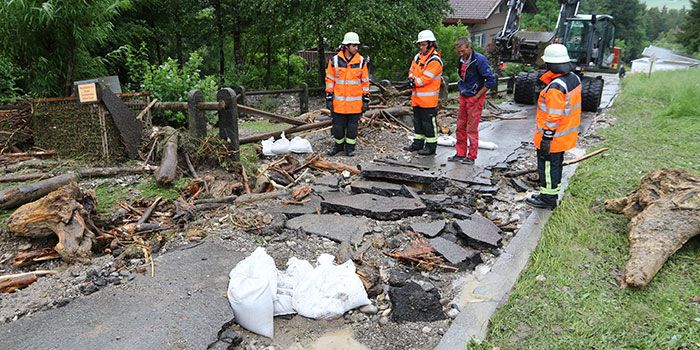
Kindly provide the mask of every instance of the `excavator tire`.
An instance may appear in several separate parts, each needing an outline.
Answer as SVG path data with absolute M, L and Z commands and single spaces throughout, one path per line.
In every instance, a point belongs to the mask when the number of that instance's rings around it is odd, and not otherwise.
M 514 101 L 517 103 L 532 105 L 536 102 L 540 89 L 538 80 L 540 75 L 539 72 L 520 72 L 515 78 L 515 82 Z
M 600 104 L 604 85 L 604 81 L 598 78 L 594 78 L 584 77 L 582 80 L 582 110 L 588 112 L 597 112 Z

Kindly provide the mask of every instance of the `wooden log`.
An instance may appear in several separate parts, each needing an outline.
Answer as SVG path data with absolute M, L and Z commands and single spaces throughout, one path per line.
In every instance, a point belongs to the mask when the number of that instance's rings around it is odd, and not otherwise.
M 164 130 L 167 136 L 166 146 L 163 152 L 160 165 L 155 172 L 156 183 L 161 186 L 168 186 L 175 180 L 177 168 L 177 146 L 178 140 L 177 131 L 170 127 L 166 127 Z
M 28 152 L 8 153 L 0 153 L 0 157 L 33 157 L 37 158 L 42 157 L 50 157 L 56 154 L 56 150 L 49 150 L 47 151 Z
M 233 196 L 228 196 L 216 198 L 199 199 L 195 201 L 195 205 L 213 203 L 219 203 L 232 204 L 239 197 L 235 195 L 231 195 Z
M 156 168 L 152 166 L 140 166 L 118 167 L 94 168 L 80 168 L 75 171 L 81 179 L 84 178 L 105 177 L 109 177 L 117 175 L 126 175 L 143 174 L 152 173 Z
M 235 199 L 234 203 L 239 204 L 246 203 L 250 203 L 262 200 L 271 199 L 275 199 L 282 196 L 288 194 L 288 190 L 278 190 L 278 191 L 250 194 L 246 194 L 242 195 Z
M 300 120 L 261 110 L 251 107 L 243 105 L 238 105 L 238 110 L 243 113 L 263 117 L 269 119 L 278 121 L 293 125 L 305 125 L 305 122 Z
M 28 159 L 30 160 L 23 161 L 13 164 L 5 165 L 0 169 L 5 173 L 13 173 L 25 169 L 44 169 L 52 167 L 56 165 L 55 162 L 48 161 L 39 159 Z
M 148 113 L 153 106 L 158 102 L 158 99 L 153 99 L 136 117 L 136 119 L 140 121 L 142 120 L 146 113 Z
M 0 281 L 3 281 L 9 279 L 21 277 L 29 275 L 41 276 L 48 275 L 53 275 L 58 273 L 58 271 L 54 270 L 35 270 L 37 271 L 26 272 L 15 274 L 4 275 L 0 276 Z
M 163 197 L 157 197 L 153 202 L 146 210 L 139 220 L 137 221 L 137 225 L 140 225 L 146 223 L 150 218 L 154 210 L 155 209 L 162 198 Z
M 27 266 L 33 263 L 43 261 L 57 259 L 61 258 L 61 256 L 55 249 L 51 248 L 45 248 L 43 249 L 21 252 L 16 255 L 12 259 L 11 265 L 16 268 Z
M 11 293 L 16 291 L 16 290 L 24 288 L 28 286 L 37 281 L 38 277 L 33 274 L 29 274 L 31 275 L 27 275 L 6 279 L 0 281 L 0 292 L 7 293 Z
M 33 172 L 34 173 L 16 174 L 11 174 L 5 175 L 0 177 L 0 183 L 5 182 L 22 182 L 34 180 L 39 179 L 45 179 L 54 177 L 55 175 L 51 173 Z
M 353 175 L 357 175 L 361 172 L 356 166 L 354 167 L 346 164 L 335 162 L 328 161 L 318 158 L 309 165 L 317 169 L 324 170 L 334 170 L 340 172 L 347 170 Z
M 18 207 L 26 203 L 32 202 L 69 183 L 77 181 L 77 176 L 74 174 L 65 174 L 54 177 L 31 184 L 23 186 L 9 188 L 4 190 L 0 191 L 0 209 L 10 209 Z
M 607 146 L 602 148 L 584 155 L 575 159 L 564 161 L 563 164 L 565 166 L 571 165 L 595 156 L 608 150 Z M 536 172 L 538 169 L 525 169 L 523 170 L 513 171 L 503 174 L 507 177 L 514 177 L 523 175 Z

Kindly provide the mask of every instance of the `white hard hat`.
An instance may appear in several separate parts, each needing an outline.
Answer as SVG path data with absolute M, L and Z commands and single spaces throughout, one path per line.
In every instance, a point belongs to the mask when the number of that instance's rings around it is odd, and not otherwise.
M 344 36 L 342 43 L 343 45 L 354 44 L 360 44 L 359 37 L 358 33 L 352 32 L 347 32 Z
M 545 48 L 542 58 L 545 63 L 568 63 L 572 60 L 570 60 L 566 46 L 559 44 L 551 44 Z
M 432 31 L 430 30 L 424 30 L 420 32 L 419 33 L 417 39 L 414 43 L 418 43 L 428 41 L 433 41 L 433 42 L 437 41 Z

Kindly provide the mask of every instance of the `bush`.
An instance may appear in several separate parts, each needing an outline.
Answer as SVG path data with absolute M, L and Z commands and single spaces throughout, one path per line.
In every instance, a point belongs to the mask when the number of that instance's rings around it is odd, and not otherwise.
M 10 102 L 15 100 L 22 94 L 21 91 L 16 84 L 21 75 L 18 68 L 14 66 L 10 60 L 5 57 L 0 56 L 0 103 Z
M 470 37 L 469 30 L 461 24 L 453 26 L 445 26 L 440 23 L 435 28 L 434 32 L 441 52 L 441 56 L 444 64 L 443 71 L 443 76 L 448 77 L 450 82 L 454 82 L 458 80 L 457 63 L 459 56 L 455 49 L 455 42 L 460 37 Z

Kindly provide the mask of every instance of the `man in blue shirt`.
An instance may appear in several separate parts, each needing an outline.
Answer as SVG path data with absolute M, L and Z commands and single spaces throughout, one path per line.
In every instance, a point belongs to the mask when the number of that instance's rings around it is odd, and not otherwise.
M 477 157 L 478 143 L 478 128 L 484 104 L 487 90 L 497 88 L 497 80 L 490 67 L 487 58 L 483 55 L 473 50 L 471 40 L 464 36 L 456 40 L 455 49 L 460 56 L 458 64 L 458 72 L 460 79 L 458 83 L 460 94 L 460 104 L 458 113 L 456 134 L 457 138 L 456 149 L 456 154 L 448 158 L 448 161 L 459 162 L 472 165 Z

